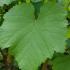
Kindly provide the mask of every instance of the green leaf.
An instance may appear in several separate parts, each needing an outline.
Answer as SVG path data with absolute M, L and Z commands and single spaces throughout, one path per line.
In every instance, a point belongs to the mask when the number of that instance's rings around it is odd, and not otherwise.
M 0 6 L 3 6 L 3 4 L 9 4 L 13 1 L 15 0 L 0 0 Z
M 53 62 L 53 70 L 70 70 L 70 55 L 66 55 L 65 57 L 65 55 L 61 55 L 60 57 L 60 55 L 54 59 Z
M 70 38 L 70 26 L 67 31 L 67 38 Z
M 70 0 L 58 0 L 59 3 L 63 4 L 66 10 L 69 10 L 69 7 L 68 9 L 70 2 Z
M 21 69 L 24 70 L 37 70 L 38 66 L 45 60 L 49 57 L 50 59 L 53 55 L 54 51 L 59 52 L 64 52 L 65 46 L 64 48 L 65 40 L 65 35 L 66 31 L 65 24 L 66 23 L 65 16 L 65 12 L 61 6 L 57 4 L 53 3 L 49 2 L 51 3 L 46 4 L 48 5 L 43 5 L 41 8 L 41 10 L 39 16 L 37 20 L 34 19 L 34 9 L 32 5 L 30 4 L 31 5 L 24 4 L 18 5 L 14 7 L 8 12 L 5 14 L 4 18 L 5 20 L 1 28 L 0 29 L 0 47 L 3 48 L 10 47 L 10 53 L 12 53 L 15 57 L 18 62 Z
M 26 0 L 26 3 L 30 3 L 30 0 Z
M 43 0 L 41 0 L 30 0 L 33 2 L 39 2 Z

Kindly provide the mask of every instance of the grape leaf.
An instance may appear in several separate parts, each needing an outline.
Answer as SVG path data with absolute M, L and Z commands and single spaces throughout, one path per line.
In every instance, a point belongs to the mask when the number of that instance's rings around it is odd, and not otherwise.
M 63 55 L 56 57 L 53 61 L 53 70 L 70 70 L 70 55 L 65 55 L 67 56 L 64 55 Z
M 65 46 L 64 48 L 65 42 L 65 37 L 66 29 L 65 24 L 66 22 L 65 17 L 66 13 L 63 8 L 63 7 L 58 4 L 53 3 L 49 2 L 48 3 L 42 6 L 40 12 L 39 16 L 37 20 L 34 19 L 34 9 L 32 5 L 30 4 L 31 5 L 23 4 L 14 6 L 10 11 L 5 14 L 4 18 L 5 20 L 3 24 L 0 28 L 0 46 L 1 48 L 5 48 L 10 47 L 10 53 L 12 53 L 15 57 L 18 62 L 21 69 L 24 70 L 37 70 L 38 66 L 45 60 L 49 57 L 50 59 L 53 55 L 54 51 L 59 52 L 64 52 Z

